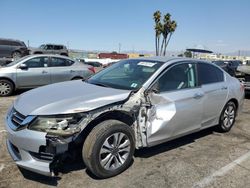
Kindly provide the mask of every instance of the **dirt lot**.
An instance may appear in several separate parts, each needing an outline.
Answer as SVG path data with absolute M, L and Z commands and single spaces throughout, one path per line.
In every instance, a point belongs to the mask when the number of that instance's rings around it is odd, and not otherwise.
M 234 128 L 229 133 L 223 134 L 215 132 L 211 129 L 207 130 L 151 148 L 137 151 L 133 164 L 128 170 L 118 176 L 109 179 L 101 180 L 96 179 L 87 171 L 82 163 L 78 162 L 66 164 L 63 173 L 59 173 L 59 177 L 49 178 L 25 171 L 18 168 L 11 159 L 6 149 L 5 142 L 6 133 L 4 126 L 4 119 L 7 109 L 16 97 L 16 96 L 5 98 L 0 98 L 0 187 L 46 187 L 50 186 L 67 187 L 138 187 L 205 187 L 240 187 L 245 188 L 250 186 L 250 97 L 246 99 L 243 111 L 238 117 Z

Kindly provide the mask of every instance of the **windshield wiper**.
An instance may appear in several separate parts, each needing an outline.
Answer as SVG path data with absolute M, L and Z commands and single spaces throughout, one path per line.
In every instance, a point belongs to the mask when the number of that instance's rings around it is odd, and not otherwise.
M 102 83 L 92 83 L 92 84 L 104 87 L 111 87 L 107 85 Z
M 98 82 L 90 82 L 87 80 L 82 80 L 85 82 L 91 84 L 100 86 L 105 87 L 109 87 L 111 86 Z

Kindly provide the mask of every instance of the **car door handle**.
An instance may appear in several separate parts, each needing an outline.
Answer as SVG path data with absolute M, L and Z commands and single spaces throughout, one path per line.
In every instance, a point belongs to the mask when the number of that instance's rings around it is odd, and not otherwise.
M 229 87 L 226 86 L 221 87 L 222 90 L 225 90 Z
M 71 70 L 70 69 L 70 73 L 73 73 L 77 71 Z
M 200 93 L 196 93 L 193 98 L 198 99 L 202 98 L 204 95 L 205 94 Z
M 45 71 L 42 71 L 43 74 L 47 74 L 49 72 Z

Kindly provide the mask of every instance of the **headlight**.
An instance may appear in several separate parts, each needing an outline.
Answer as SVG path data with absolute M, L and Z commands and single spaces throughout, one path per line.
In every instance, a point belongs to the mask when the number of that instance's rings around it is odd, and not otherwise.
M 50 116 L 38 116 L 34 122 L 33 121 L 29 127 L 30 130 L 34 130 L 38 131 L 45 132 L 55 135 L 64 136 L 69 136 L 81 131 L 79 124 L 84 117 L 86 117 L 82 114 L 74 114 L 72 115 Z

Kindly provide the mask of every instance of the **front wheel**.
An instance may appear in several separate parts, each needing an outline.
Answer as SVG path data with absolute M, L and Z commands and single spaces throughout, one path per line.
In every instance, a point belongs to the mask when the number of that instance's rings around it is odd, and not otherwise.
M 106 178 L 111 177 L 117 175 L 127 169 L 131 163 L 133 156 L 135 148 L 135 140 L 133 130 L 127 125 L 122 122 L 115 120 L 107 120 L 102 122 L 93 129 L 85 140 L 82 153 L 85 164 L 90 171 L 95 175 L 100 178 Z
M 231 101 L 229 101 L 224 108 L 221 114 L 220 119 L 219 126 L 218 124 L 219 131 L 223 132 L 227 132 L 230 131 L 233 126 L 235 122 L 236 117 L 236 113 L 237 109 L 235 103 Z
M 1 81 L 0 79 L 0 96 L 7 96 L 11 95 L 14 91 L 14 87 L 12 83 L 13 82 L 11 82 L 7 80 L 2 79 Z

